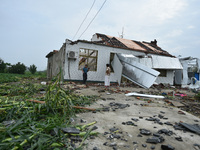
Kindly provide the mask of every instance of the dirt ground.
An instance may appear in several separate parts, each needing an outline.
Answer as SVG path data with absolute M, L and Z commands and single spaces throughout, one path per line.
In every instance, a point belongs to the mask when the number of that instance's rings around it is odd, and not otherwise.
M 161 145 L 170 145 L 177 150 L 196 150 L 200 149 L 200 135 L 189 131 L 175 130 L 174 125 L 181 122 L 189 124 L 196 124 L 200 125 L 200 118 L 187 112 L 182 108 L 186 106 L 182 102 L 192 101 L 188 98 L 194 97 L 194 93 L 189 90 L 183 89 L 177 89 L 172 87 L 166 88 L 161 87 L 157 88 L 153 87 L 149 89 L 144 89 L 137 86 L 123 86 L 119 87 L 114 85 L 108 90 L 104 90 L 104 86 L 100 84 L 93 84 L 86 88 L 82 85 L 69 84 L 69 86 L 75 90 L 75 93 L 82 95 L 95 95 L 99 96 L 98 100 L 88 108 L 98 109 L 97 110 L 78 114 L 75 119 L 75 123 L 83 124 L 97 121 L 95 125 L 98 128 L 94 131 L 101 133 L 97 136 L 92 136 L 85 141 L 86 145 L 84 150 L 111 150 L 115 149 L 120 150 L 149 150 L 153 149 L 157 150 L 161 150 Z M 171 95 L 171 98 L 158 99 L 154 98 L 127 96 L 125 94 L 131 92 L 135 92 L 153 95 Z M 158 144 L 147 143 L 147 139 L 152 137 L 156 133 L 162 129 L 166 129 L 166 131 L 173 134 L 159 133 L 165 140 Z M 187 94 L 187 96 L 183 101 L 181 97 L 172 95 L 176 92 Z M 146 135 L 142 134 L 141 129 L 146 129 L 150 131 L 150 135 Z M 149 121 L 148 118 L 157 118 L 157 121 Z

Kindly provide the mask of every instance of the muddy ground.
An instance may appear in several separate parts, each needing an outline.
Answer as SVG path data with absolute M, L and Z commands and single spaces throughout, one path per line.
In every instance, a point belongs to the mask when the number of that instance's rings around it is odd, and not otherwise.
M 111 150 L 115 149 L 122 150 L 149 150 L 153 149 L 157 150 L 161 150 L 161 145 L 170 145 L 177 150 L 196 150 L 200 149 L 200 135 L 197 134 L 190 131 L 178 130 L 173 127 L 178 123 L 196 124 L 200 125 L 200 120 L 198 112 L 198 109 L 194 110 L 197 112 L 188 112 L 184 110 L 192 111 L 188 105 L 194 103 L 197 108 L 199 104 L 200 103 L 193 99 L 195 93 L 187 89 L 179 89 L 172 87 L 152 87 L 148 89 L 141 88 L 133 85 L 119 87 L 114 85 L 111 86 L 109 90 L 105 90 L 103 85 L 99 84 L 93 84 L 86 88 L 85 86 L 72 83 L 67 85 L 67 88 L 74 89 L 75 93 L 82 95 L 94 95 L 99 96 L 96 102 L 87 108 L 93 108 L 98 110 L 77 114 L 74 123 L 84 124 L 96 121 L 98 122 L 94 125 L 99 129 L 95 129 L 100 133 L 98 136 L 92 136 L 85 141 L 86 145 L 84 150 Z M 127 97 L 125 94 L 131 92 L 135 92 L 153 95 L 164 95 L 165 99 L 161 99 L 142 97 L 133 97 L 135 96 Z M 160 143 L 155 144 L 146 142 L 148 138 L 156 137 L 154 136 L 162 136 Z M 151 135 L 144 135 L 141 129 L 147 129 L 151 133 L 145 132 Z M 186 97 L 174 96 L 177 93 L 183 93 L 187 95 Z M 151 120 L 153 117 L 154 121 Z

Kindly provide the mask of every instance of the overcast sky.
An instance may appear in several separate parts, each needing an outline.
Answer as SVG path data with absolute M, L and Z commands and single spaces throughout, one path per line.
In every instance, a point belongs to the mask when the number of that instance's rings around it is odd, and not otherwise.
M 163 49 L 176 56 L 180 55 L 183 57 L 190 56 L 200 58 L 200 0 L 107 0 L 106 2 L 98 14 L 89 27 L 88 26 L 89 24 L 103 4 L 105 0 L 92 0 L 10 0 L 0 0 L 0 58 L 9 63 L 14 64 L 18 62 L 24 63 L 28 67 L 33 64 L 36 64 L 38 70 L 45 70 L 47 65 L 47 60 L 45 57 L 50 51 L 59 49 L 65 41 L 65 39 L 77 40 L 78 39 L 91 40 L 92 35 L 96 33 L 101 33 L 118 37 L 122 33 L 122 29 L 124 29 L 124 38 L 140 41 L 146 41 L 148 42 L 157 39 L 158 45 Z M 94 2 L 94 5 L 91 11 L 75 37 L 75 35 L 80 25 Z M 88 27 L 88 28 L 85 32 L 83 31 Z M 85 33 L 80 37 L 83 32 Z

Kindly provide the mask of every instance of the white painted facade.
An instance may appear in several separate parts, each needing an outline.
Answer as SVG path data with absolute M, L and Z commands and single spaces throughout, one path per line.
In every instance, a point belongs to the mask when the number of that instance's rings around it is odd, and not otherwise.
M 97 65 L 97 71 L 89 71 L 88 74 L 88 81 L 104 81 L 106 66 L 106 64 L 108 64 L 110 60 L 110 53 L 121 53 L 128 54 L 139 55 L 143 54 L 144 56 L 144 53 L 117 48 L 110 47 L 102 45 L 92 44 L 85 42 L 78 42 L 77 44 L 71 45 L 70 44 L 66 46 L 66 55 L 65 59 L 66 59 L 64 66 L 64 79 L 69 80 L 82 80 L 82 70 L 79 70 L 79 58 L 78 56 L 75 60 L 71 59 L 68 59 L 67 56 L 68 51 L 74 51 L 78 53 L 78 55 L 79 56 L 79 50 L 82 48 L 94 50 L 97 50 L 98 52 Z M 110 78 L 111 82 L 117 82 L 117 77 L 112 72 Z
M 87 49 L 94 50 L 98 51 L 97 64 L 97 70 L 95 71 L 89 71 L 88 73 L 88 77 L 87 81 L 89 81 L 104 82 L 106 66 L 106 64 L 110 63 L 110 53 L 114 53 L 131 54 L 135 56 L 146 56 L 145 52 L 131 50 L 129 49 L 125 49 L 107 46 L 102 44 L 98 44 L 93 42 L 79 40 L 75 42 L 71 42 L 70 40 L 66 40 L 66 42 L 62 45 L 66 45 L 63 48 L 62 46 L 59 52 L 57 53 L 48 58 L 48 65 L 51 64 L 47 71 L 48 75 L 51 71 L 51 76 L 49 75 L 47 76 L 51 77 L 56 75 L 60 71 L 60 67 L 62 69 L 63 77 L 64 80 L 79 81 L 83 80 L 82 74 L 82 70 L 79 69 L 79 55 L 80 49 Z M 173 85 L 174 79 L 174 68 L 170 65 L 168 69 L 164 68 L 167 72 L 166 77 L 162 77 L 158 76 L 155 82 L 159 84 L 160 83 L 164 83 L 168 84 Z M 112 72 L 110 77 L 110 81 L 113 82 L 118 82 L 119 76 Z M 76 59 L 69 59 L 68 56 L 68 52 L 69 52 L 73 50 L 76 54 Z M 139 62 L 153 69 L 154 69 L 152 65 L 148 59 L 145 60 L 147 61 L 141 61 Z M 100 41 L 95 34 L 92 39 L 92 41 Z M 157 55 L 151 54 L 150 55 L 155 56 L 159 56 L 161 55 Z M 168 56 L 164 56 L 162 57 L 166 57 L 170 58 Z M 169 68 L 172 67 L 172 69 Z
M 174 81 L 174 70 L 167 70 L 167 72 L 166 77 L 157 77 L 156 81 L 155 82 L 159 84 L 160 84 L 160 83 L 173 85 Z

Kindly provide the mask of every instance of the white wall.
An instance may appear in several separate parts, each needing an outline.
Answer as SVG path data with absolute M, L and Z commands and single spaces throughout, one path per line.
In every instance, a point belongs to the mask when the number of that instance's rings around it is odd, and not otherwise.
M 67 56 L 66 54 L 66 59 L 64 67 L 64 79 L 71 80 L 82 80 L 82 71 L 80 70 L 78 70 L 79 64 L 79 49 L 82 48 L 96 50 L 98 51 L 97 70 L 98 71 L 89 71 L 88 74 L 88 81 L 104 81 L 106 66 L 107 62 L 108 64 L 110 60 L 110 53 L 120 53 L 138 55 L 144 55 L 144 53 L 133 51 L 116 48 L 100 45 L 87 43 L 83 42 L 78 42 L 77 44 L 71 45 L 67 45 L 66 48 L 66 53 L 69 51 L 74 51 L 78 53 L 78 56 L 76 60 L 72 60 L 67 58 Z M 111 82 L 117 82 L 117 78 L 114 75 L 114 73 L 111 73 L 110 80 L 111 78 Z M 69 76 L 70 73 L 70 78 Z
M 173 85 L 174 77 L 174 71 L 172 70 L 167 70 L 167 76 L 165 77 L 160 77 L 158 76 L 155 82 L 159 84 L 161 83 L 165 83 L 168 84 Z

